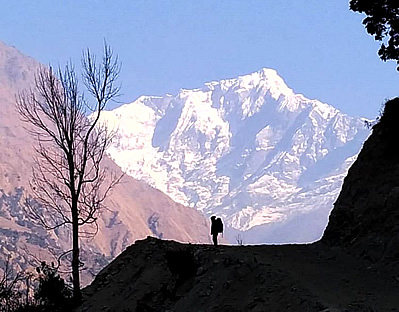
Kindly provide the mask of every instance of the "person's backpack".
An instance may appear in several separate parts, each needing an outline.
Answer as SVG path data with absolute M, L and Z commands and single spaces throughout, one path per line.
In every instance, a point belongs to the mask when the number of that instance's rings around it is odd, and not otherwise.
M 218 217 L 215 221 L 216 232 L 219 233 L 223 233 L 223 224 L 221 219 L 219 218 Z

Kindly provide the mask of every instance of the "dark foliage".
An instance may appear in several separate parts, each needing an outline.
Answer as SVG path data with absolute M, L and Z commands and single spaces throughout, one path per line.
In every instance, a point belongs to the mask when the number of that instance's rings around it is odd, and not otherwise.
M 398 65 L 397 69 L 399 72 L 399 1 L 395 0 L 350 0 L 350 9 L 357 12 L 366 14 L 368 16 L 362 21 L 367 31 L 370 35 L 374 36 L 375 40 L 382 42 L 378 54 L 383 61 L 392 60 L 396 60 Z
M 49 266 L 46 262 L 42 262 L 40 266 L 36 270 L 37 275 L 25 272 L 19 272 L 15 274 L 11 272 L 7 264 L 2 270 L 4 271 L 2 280 L 0 282 L 0 312 L 32 312 L 36 311 L 45 312 L 62 312 L 71 311 L 73 307 L 72 294 L 72 290 L 59 275 L 57 269 L 52 262 Z
M 46 311 L 66 311 L 70 310 L 72 293 L 71 289 L 66 285 L 64 281 L 59 275 L 53 263 L 49 266 L 46 262 L 42 262 L 40 267 L 37 268 L 37 272 L 39 273 L 39 285 L 35 293 L 35 298 L 39 301 L 40 305 L 44 306 L 46 309 Z
M 28 287 L 31 277 L 31 275 L 24 272 L 15 272 L 11 266 L 10 257 L 8 257 L 1 265 L 0 270 L 1 274 L 0 279 L 0 312 L 11 312 L 15 311 L 21 307 L 29 304 L 29 291 Z

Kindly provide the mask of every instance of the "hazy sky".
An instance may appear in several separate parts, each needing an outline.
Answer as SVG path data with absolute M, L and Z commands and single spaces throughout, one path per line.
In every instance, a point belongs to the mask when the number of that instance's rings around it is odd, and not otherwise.
M 178 0 L 141 0 L 65 1 L 43 0 L 34 1 L 0 0 L 0 40 L 15 47 L 45 64 L 62 65 L 70 59 L 78 63 L 83 49 L 88 47 L 100 54 L 104 38 L 119 56 L 123 64 L 121 78 L 123 95 L 120 100 L 129 103 L 141 95 L 162 95 L 166 93 L 175 93 L 181 88 L 201 87 L 204 82 L 242 75 L 256 71 L 263 67 L 276 69 L 286 82 L 294 91 L 330 104 L 348 113 L 372 118 L 376 116 L 384 99 L 399 94 L 399 73 L 395 72 L 395 62 L 383 63 L 377 56 L 378 44 L 365 31 L 361 22 L 364 16 L 349 11 L 346 0 Z

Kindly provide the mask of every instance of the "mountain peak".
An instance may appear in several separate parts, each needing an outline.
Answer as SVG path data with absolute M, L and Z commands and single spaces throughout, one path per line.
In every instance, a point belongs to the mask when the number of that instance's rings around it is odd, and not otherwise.
M 280 84 L 284 84 L 285 86 L 285 82 L 284 81 L 275 69 L 267 68 L 261 68 L 261 69 L 249 75 L 253 76 L 255 75 L 259 77 L 261 79 L 259 80 L 264 80 L 277 82 Z
M 313 241 L 319 238 L 326 224 L 328 214 L 337 195 L 346 171 L 354 159 L 368 133 L 360 119 L 342 114 L 330 105 L 295 94 L 274 69 L 263 68 L 256 72 L 234 78 L 207 83 L 203 89 L 186 90 L 182 89 L 177 95 L 160 98 L 148 98 L 144 103 L 141 99 L 129 104 L 131 114 L 121 114 L 119 108 L 113 113 L 120 122 L 120 134 L 109 151 L 112 158 L 129 174 L 146 182 L 165 193 L 178 202 L 197 209 L 207 214 L 218 214 L 224 218 L 227 229 L 226 234 L 232 241 L 237 233 L 244 233 L 246 242 L 296 242 Z M 305 225 L 301 234 L 295 230 L 277 234 L 274 229 L 280 224 L 295 227 L 295 218 L 302 218 Z M 312 213 L 317 210 L 322 217 L 313 218 Z M 136 113 L 143 111 L 147 114 Z
M 268 91 L 273 98 L 277 100 L 281 96 L 290 97 L 295 95 L 292 90 L 288 87 L 284 81 L 278 74 L 276 70 L 268 68 L 262 68 L 255 72 L 248 74 L 239 76 L 235 78 L 223 79 L 219 81 L 212 81 L 204 84 L 211 90 L 213 90 L 220 87 L 223 90 L 234 89 L 249 90 L 253 89 L 258 90 Z
M 34 80 L 34 76 L 37 70 L 40 66 L 38 62 L 31 58 L 25 55 L 19 51 L 14 47 L 9 46 L 0 41 L 0 88 L 3 87 L 4 89 L 11 88 L 17 88 L 18 90 L 26 88 L 31 85 Z

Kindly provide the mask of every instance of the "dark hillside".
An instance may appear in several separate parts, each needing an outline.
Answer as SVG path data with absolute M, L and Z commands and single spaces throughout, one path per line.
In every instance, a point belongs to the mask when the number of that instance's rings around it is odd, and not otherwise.
M 350 253 L 358 256 L 365 257 L 372 261 L 397 261 L 399 257 L 399 132 L 399 97 L 387 102 L 379 123 L 373 127 L 373 133 L 365 143 L 357 159 L 350 169 L 344 183 L 341 191 L 330 216 L 329 223 L 322 239 L 323 242 L 331 246 L 340 246 Z
M 78 311 L 177 311 L 328 311 L 398 311 L 399 303 L 399 283 L 393 277 L 398 276 L 388 268 L 371 266 L 368 262 L 359 261 L 336 250 L 330 250 L 322 244 L 304 245 L 247 246 L 220 246 L 183 244 L 151 238 L 133 244 L 100 273 L 92 284 L 84 290 L 85 302 Z

